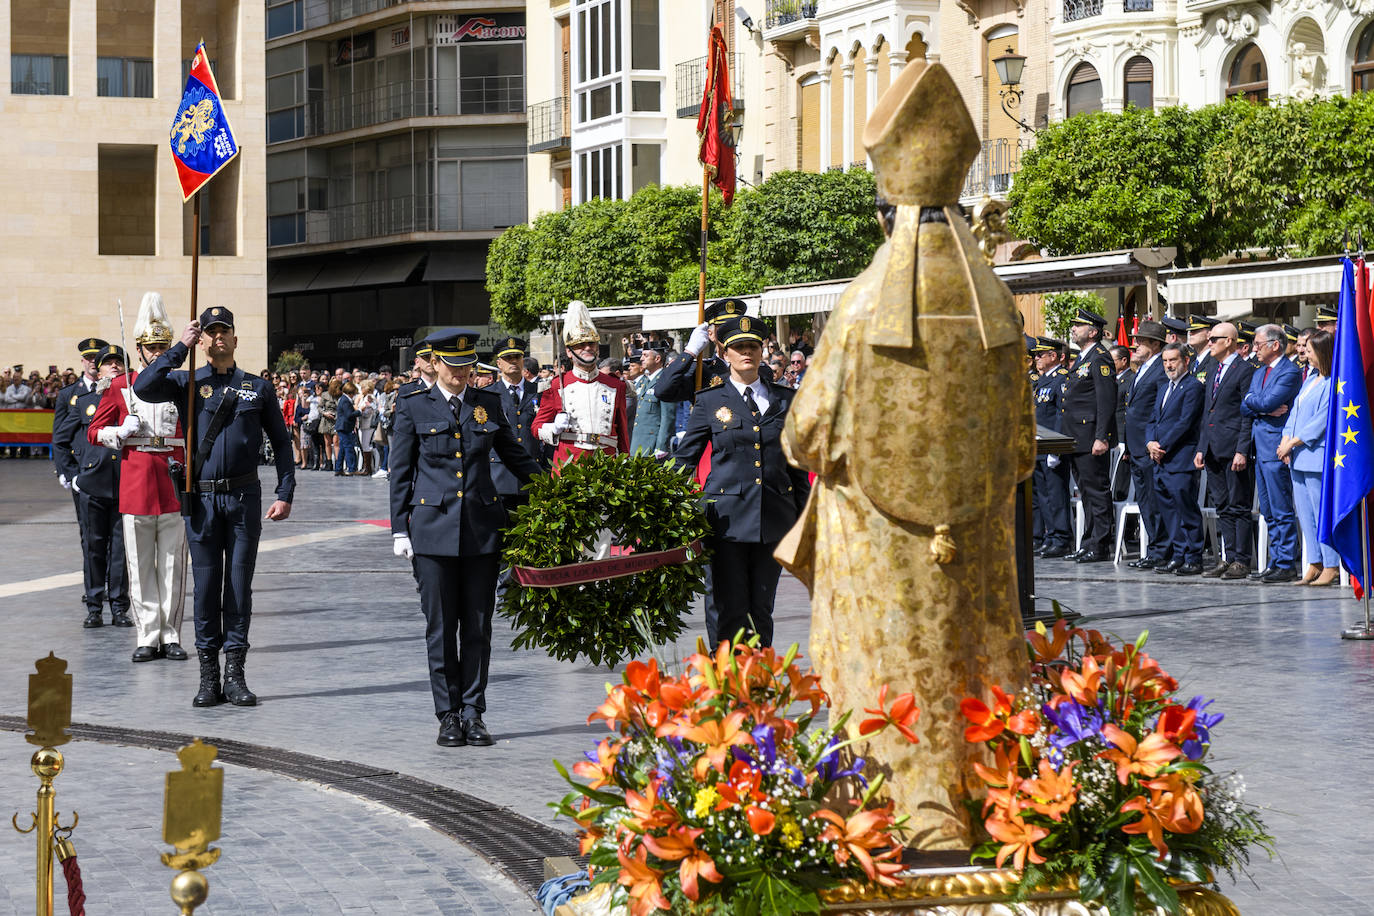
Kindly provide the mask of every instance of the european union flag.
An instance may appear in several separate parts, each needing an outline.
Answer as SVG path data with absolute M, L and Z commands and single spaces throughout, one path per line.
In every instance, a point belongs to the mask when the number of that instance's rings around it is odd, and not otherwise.
M 196 48 L 178 111 L 171 128 L 170 145 L 183 193 L 183 202 L 187 200 L 238 154 L 238 147 L 225 114 L 217 86 L 202 41 Z
M 1322 483 L 1322 498 L 1319 522 L 1319 540 L 1337 551 L 1346 567 L 1361 580 L 1356 589 L 1356 598 L 1368 584 L 1368 571 L 1364 570 L 1361 531 L 1362 502 L 1374 488 L 1374 426 L 1371 422 L 1369 394 L 1365 371 L 1366 359 L 1361 347 L 1361 336 L 1369 337 L 1370 314 L 1356 307 L 1354 264 L 1347 258 L 1342 261 L 1343 270 L 1337 317 L 1337 325 L 1331 380 L 1333 387 L 1326 430 L 1325 453 L 1328 464 Z

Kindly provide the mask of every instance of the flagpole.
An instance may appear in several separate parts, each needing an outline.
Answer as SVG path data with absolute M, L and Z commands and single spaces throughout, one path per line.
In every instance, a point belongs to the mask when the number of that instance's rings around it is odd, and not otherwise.
M 699 286 L 697 327 L 705 322 L 705 306 L 707 275 L 707 259 L 710 170 L 703 167 L 702 203 L 701 210 L 700 253 Z M 707 354 L 698 354 L 695 370 L 695 390 L 701 390 L 703 376 L 703 364 Z
M 186 468 L 184 476 L 185 490 L 182 502 L 183 514 L 189 514 L 196 470 L 194 466 L 195 444 L 195 345 L 188 348 L 188 369 L 186 413 L 183 419 L 185 445 L 184 449 Z M 190 319 L 193 323 L 198 317 L 198 274 L 200 242 L 201 201 L 198 189 L 193 195 L 193 218 L 190 299 Z

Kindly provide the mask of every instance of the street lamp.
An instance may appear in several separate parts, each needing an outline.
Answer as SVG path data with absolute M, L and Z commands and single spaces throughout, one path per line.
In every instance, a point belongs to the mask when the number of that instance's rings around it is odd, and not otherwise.
M 1025 91 L 1019 87 L 1027 57 L 1016 53 L 1009 45 L 1003 55 L 993 59 L 993 63 L 1002 86 L 999 92 L 1002 108 L 1005 114 L 1027 132 L 1034 133 L 1034 128 L 1013 113 L 1013 108 L 1019 109 Z

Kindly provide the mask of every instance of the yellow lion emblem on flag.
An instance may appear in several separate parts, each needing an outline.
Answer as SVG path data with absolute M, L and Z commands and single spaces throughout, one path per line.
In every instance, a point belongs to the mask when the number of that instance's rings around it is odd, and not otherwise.
M 214 104 L 211 99 L 205 98 L 195 105 L 182 111 L 172 131 L 173 137 L 177 139 L 177 149 L 180 154 L 186 154 L 186 146 L 188 139 L 193 139 L 198 146 L 205 141 L 205 136 L 214 126 Z

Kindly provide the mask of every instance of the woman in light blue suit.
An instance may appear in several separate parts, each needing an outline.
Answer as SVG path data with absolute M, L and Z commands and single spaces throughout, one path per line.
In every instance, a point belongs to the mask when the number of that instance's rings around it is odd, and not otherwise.
M 1318 516 L 1321 502 L 1322 476 L 1326 464 L 1324 447 L 1330 391 L 1330 373 L 1333 345 L 1333 334 L 1320 330 L 1312 333 L 1308 339 L 1309 363 L 1316 368 L 1302 385 L 1284 428 L 1277 455 L 1290 466 L 1297 515 L 1302 530 L 1307 569 L 1297 585 L 1325 586 L 1335 582 L 1339 574 L 1339 558 L 1334 548 L 1318 542 Z

